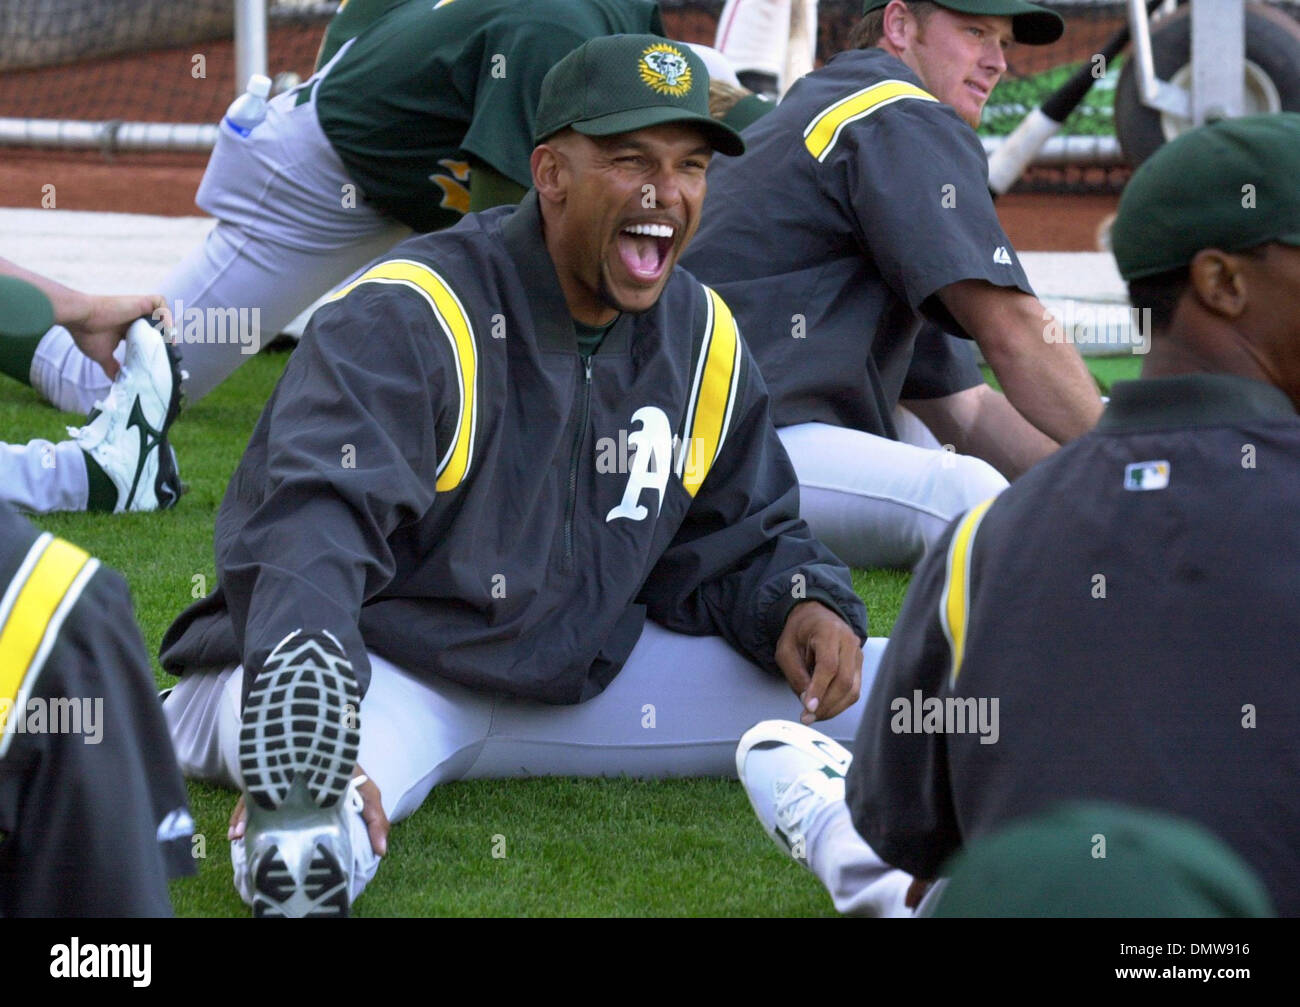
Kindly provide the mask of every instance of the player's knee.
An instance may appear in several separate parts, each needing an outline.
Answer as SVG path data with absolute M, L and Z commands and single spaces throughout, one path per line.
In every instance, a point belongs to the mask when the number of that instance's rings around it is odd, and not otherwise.
M 952 521 L 978 504 L 998 494 L 1010 484 L 995 468 L 981 459 L 944 450 L 936 453 L 931 463 L 931 492 L 927 501 L 928 517 L 917 524 L 923 541 L 922 555 L 930 550 Z
M 978 504 L 1003 491 L 1009 484 L 1005 477 L 991 465 L 982 459 L 945 450 L 940 452 L 936 460 L 940 502 L 937 509 L 946 523 Z

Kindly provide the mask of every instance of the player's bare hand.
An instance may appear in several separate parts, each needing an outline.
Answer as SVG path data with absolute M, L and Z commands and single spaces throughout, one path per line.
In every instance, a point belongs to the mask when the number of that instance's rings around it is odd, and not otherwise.
M 387 840 L 390 824 L 382 807 L 380 789 L 358 766 L 353 774 L 364 778 L 357 788 L 363 799 L 362 817 L 366 824 L 373 852 L 378 856 L 384 856 L 387 851 Z
M 905 907 L 914 911 L 919 907 L 926 894 L 933 883 L 932 881 L 917 878 L 913 878 L 905 897 Z
M 357 788 L 363 799 L 362 817 L 366 824 L 373 852 L 379 857 L 387 853 L 387 840 L 390 824 L 382 807 L 380 790 L 358 765 L 352 776 L 364 778 Z M 232 841 L 244 837 L 247 824 L 247 816 L 244 796 L 240 794 L 230 816 L 227 839 Z
M 247 817 L 244 798 L 241 793 L 232 811 L 229 822 L 227 839 L 233 841 L 243 837 L 246 827 Z
M 112 355 L 131 324 L 141 317 L 148 317 L 161 326 L 164 333 L 170 333 L 173 323 L 170 311 L 162 294 L 113 296 L 101 295 L 81 295 L 76 300 L 74 308 L 69 308 L 57 321 L 68 329 L 79 349 L 102 367 L 110 379 L 116 378 L 118 363 Z
M 861 644 L 855 632 L 837 613 L 817 601 L 804 601 L 794 606 L 788 616 L 776 649 L 775 660 L 805 707 L 800 719 L 805 725 L 834 717 L 856 702 L 860 694 L 862 658 Z

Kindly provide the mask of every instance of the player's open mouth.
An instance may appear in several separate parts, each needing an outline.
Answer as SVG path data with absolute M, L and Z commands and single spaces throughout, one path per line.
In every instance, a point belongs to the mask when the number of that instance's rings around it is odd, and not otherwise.
M 639 223 L 626 226 L 619 231 L 617 242 L 620 258 L 626 270 L 634 279 L 646 282 L 653 282 L 661 276 L 673 247 L 676 230 L 674 226 L 662 223 Z
M 981 101 L 985 101 L 991 92 L 991 88 L 986 88 L 972 81 L 966 81 L 965 85 L 979 97 Z

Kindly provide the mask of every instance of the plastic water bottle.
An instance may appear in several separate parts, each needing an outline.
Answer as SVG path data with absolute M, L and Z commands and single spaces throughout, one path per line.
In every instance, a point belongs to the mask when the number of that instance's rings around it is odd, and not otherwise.
M 247 137 L 256 126 L 262 122 L 266 115 L 268 97 L 272 82 L 267 76 L 255 74 L 250 77 L 245 92 L 230 105 L 222 121 L 224 125 L 241 137 Z

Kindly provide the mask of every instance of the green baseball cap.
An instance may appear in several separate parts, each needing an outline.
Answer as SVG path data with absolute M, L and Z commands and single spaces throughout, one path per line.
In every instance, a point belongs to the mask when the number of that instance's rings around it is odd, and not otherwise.
M 710 117 L 708 103 L 709 77 L 704 62 L 689 46 L 654 35 L 614 35 L 589 40 L 550 69 L 543 81 L 536 119 L 535 139 L 538 144 L 567 126 L 589 136 L 615 135 L 667 123 L 688 123 L 698 127 L 715 150 L 734 157 L 744 153 L 744 142 L 736 131 Z
M 1013 36 L 1018 43 L 1033 45 L 1045 45 L 1057 41 L 1064 32 L 1064 22 L 1060 15 L 1041 6 L 1019 0 L 932 0 L 939 6 L 958 12 L 977 15 L 1011 16 L 1012 20 Z M 863 14 L 885 7 L 891 0 L 865 0 Z
M 934 905 L 935 917 L 1268 917 L 1274 915 L 1269 897 L 1259 877 L 1237 854 L 1198 824 L 1170 815 L 1103 802 L 1072 802 L 1015 822 L 972 843 L 940 871 L 950 879 Z
M 1182 134 L 1156 151 L 1135 173 L 1123 191 L 1111 233 L 1111 245 L 1121 274 L 1127 281 L 1186 266 L 1201 249 L 1214 248 L 1233 253 L 1271 242 L 1300 246 L 1300 114 L 1287 112 L 1218 121 Z
M 29 283 L 12 277 L 0 276 L 0 336 L 28 338 L 43 335 L 54 323 L 54 311 L 51 303 L 44 293 Z

